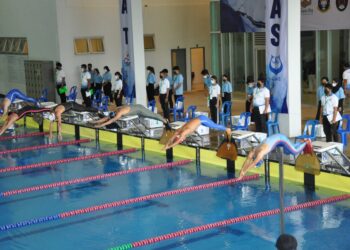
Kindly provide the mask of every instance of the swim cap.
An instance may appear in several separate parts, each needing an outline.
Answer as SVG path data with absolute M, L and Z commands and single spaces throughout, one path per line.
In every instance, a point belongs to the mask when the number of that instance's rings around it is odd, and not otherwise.
M 3 115 L 4 113 L 3 109 L 0 109 L 0 115 Z
M 265 162 L 262 160 L 260 161 L 256 164 L 256 167 L 259 167 Z
M 43 114 L 43 116 L 46 120 L 47 119 L 52 122 L 55 121 L 56 117 L 55 118 L 55 114 L 47 112 Z

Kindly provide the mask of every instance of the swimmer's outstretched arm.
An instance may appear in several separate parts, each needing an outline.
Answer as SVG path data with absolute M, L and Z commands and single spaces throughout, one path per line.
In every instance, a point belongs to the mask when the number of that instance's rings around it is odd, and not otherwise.
M 114 117 L 111 119 L 109 119 L 105 122 L 95 125 L 95 128 L 100 128 L 111 124 L 117 121 L 123 116 L 128 114 L 130 110 L 130 107 L 126 106 L 123 106 L 123 107 L 117 110 L 116 113 L 115 117 Z
M 4 124 L 0 129 L 0 135 L 1 135 L 10 127 L 15 123 L 18 118 L 18 115 L 14 114 L 12 114 L 9 116 L 8 117 Z
M 107 122 L 109 119 L 109 117 L 104 117 L 100 119 L 95 121 L 93 120 L 88 122 L 91 124 L 101 124 Z
M 256 166 L 261 161 L 262 161 L 266 154 L 267 155 L 270 151 L 270 149 L 268 145 L 266 144 L 262 144 L 260 145 L 249 153 L 247 157 L 247 158 L 243 164 L 242 168 L 240 172 L 239 179 L 243 178 L 248 171 Z

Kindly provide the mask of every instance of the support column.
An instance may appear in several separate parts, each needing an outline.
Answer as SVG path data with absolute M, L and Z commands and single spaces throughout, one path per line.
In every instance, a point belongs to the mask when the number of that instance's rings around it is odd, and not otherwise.
M 220 10 L 220 1 L 212 0 L 210 2 L 210 8 L 211 30 L 210 34 L 211 38 L 211 71 L 210 73 L 214 75 L 221 75 L 220 70 L 220 43 L 219 45 L 220 37 L 220 26 L 219 28 L 220 22 L 219 20 L 220 16 L 219 14 Z
M 301 2 L 299 1 L 285 1 L 287 4 L 288 12 L 287 16 L 288 20 L 287 30 L 288 41 L 287 39 L 288 61 L 287 65 L 288 79 L 287 77 L 288 87 L 287 99 L 288 109 L 289 114 L 281 114 L 280 119 L 279 118 L 281 132 L 285 134 L 290 137 L 294 137 L 300 135 L 301 131 L 301 56 L 300 58 L 301 50 L 301 12 L 300 14 Z
M 130 97 L 134 86 L 136 93 L 136 103 L 146 106 L 147 102 L 145 87 L 146 74 L 145 73 L 145 61 L 144 42 L 143 19 L 142 0 L 120 0 L 120 14 L 121 24 L 122 54 L 122 65 L 123 76 L 128 75 L 126 80 L 128 87 L 128 96 Z

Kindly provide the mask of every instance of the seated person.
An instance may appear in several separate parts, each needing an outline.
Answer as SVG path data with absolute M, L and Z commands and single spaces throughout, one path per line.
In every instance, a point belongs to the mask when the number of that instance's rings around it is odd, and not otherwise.
M 192 133 L 201 125 L 208 127 L 215 130 L 227 132 L 226 133 L 228 141 L 231 137 L 231 129 L 215 123 L 210 119 L 207 116 L 201 115 L 191 120 L 185 124 L 179 129 L 175 132 L 175 133 L 167 142 L 164 147 L 165 150 L 169 149 L 183 142 L 186 138 L 188 136 Z
M 153 112 L 147 108 L 146 108 L 142 105 L 137 104 L 135 105 L 129 105 L 131 106 L 126 105 L 119 107 L 116 109 L 115 114 L 110 115 L 112 116 L 107 116 L 97 121 L 93 122 L 94 123 L 96 128 L 99 128 L 104 127 L 113 123 L 114 123 L 124 116 L 132 116 L 136 115 L 140 117 L 152 119 L 160 121 L 166 126 L 166 129 L 171 129 L 170 125 L 168 120 L 164 118 L 160 115 Z
M 62 137 L 62 114 L 69 111 L 82 112 L 86 112 L 97 113 L 98 109 L 91 107 L 86 107 L 83 105 L 78 104 L 74 102 L 69 102 L 67 103 L 63 103 L 50 110 L 50 112 L 44 113 L 44 118 L 50 120 L 50 125 L 49 130 L 50 134 L 50 138 L 52 138 L 52 127 L 53 123 L 56 119 L 57 117 L 58 125 L 58 136 L 61 141 Z
M 0 106 L 0 115 L 6 115 L 8 111 L 9 106 L 17 99 L 23 100 L 23 101 L 31 103 L 39 107 L 40 106 L 38 101 L 35 99 L 27 96 L 17 89 L 12 89 L 11 91 L 7 93 L 7 94 L 2 101 L 1 105 Z
M 284 153 L 289 154 L 295 155 L 299 154 L 303 151 L 308 154 L 312 152 L 312 145 L 310 139 L 303 142 L 298 142 L 294 144 L 291 143 L 288 137 L 282 134 L 275 134 L 268 137 L 249 153 L 242 167 L 239 178 L 242 178 L 251 168 L 256 167 L 260 167 L 263 162 L 263 158 L 277 147 L 284 147 Z
M 2 127 L 0 129 L 0 135 L 1 135 L 17 121 L 23 117 L 27 114 L 33 114 L 47 112 L 51 111 L 51 109 L 47 108 L 41 108 L 33 106 L 26 106 L 14 112 L 10 112 L 8 115 L 6 120 Z

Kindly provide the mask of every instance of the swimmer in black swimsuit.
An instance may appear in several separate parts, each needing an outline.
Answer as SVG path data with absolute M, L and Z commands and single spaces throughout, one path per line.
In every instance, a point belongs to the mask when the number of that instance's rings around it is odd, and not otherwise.
M 0 135 L 1 135 L 17 121 L 25 116 L 25 115 L 30 114 L 42 113 L 51 111 L 51 109 L 47 108 L 42 108 L 31 106 L 26 106 L 20 109 L 15 112 L 10 112 L 4 124 L 0 129 Z

